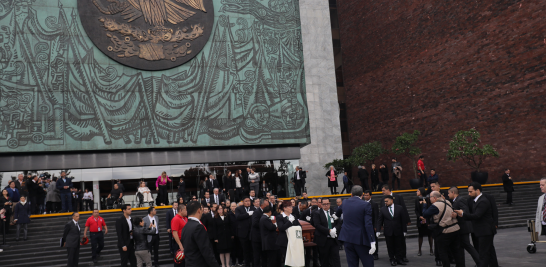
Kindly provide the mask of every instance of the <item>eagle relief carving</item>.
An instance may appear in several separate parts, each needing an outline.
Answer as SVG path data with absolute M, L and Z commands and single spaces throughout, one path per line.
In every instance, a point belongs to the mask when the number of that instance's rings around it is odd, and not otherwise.
M 82 23 L 88 34 L 98 48 L 111 58 L 123 64 L 142 69 L 165 69 L 185 63 L 201 50 L 208 40 L 214 19 L 212 9 L 212 0 L 86 0 L 78 3 L 85 2 L 79 11 L 81 16 L 83 12 L 87 18 L 82 18 Z M 155 62 L 154 67 L 150 67 L 149 62 Z M 149 63 L 138 61 L 143 59 Z M 86 11 L 87 7 L 93 10 Z M 103 29 L 98 31 L 97 26 Z M 170 65 L 164 62 L 171 61 Z M 204 37 L 204 42 L 199 39 Z

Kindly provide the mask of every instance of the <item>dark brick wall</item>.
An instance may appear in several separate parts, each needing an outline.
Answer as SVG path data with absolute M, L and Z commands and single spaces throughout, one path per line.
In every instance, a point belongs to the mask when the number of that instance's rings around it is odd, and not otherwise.
M 461 162 L 448 162 L 446 156 L 449 141 L 456 131 L 475 127 L 482 135 L 482 142 L 492 144 L 498 151 L 501 157 L 486 161 L 484 167 L 489 173 L 489 182 L 500 182 L 504 167 L 510 168 L 515 181 L 536 180 L 546 175 L 546 96 L 545 92 L 546 40 L 546 1 L 535 1 L 502 0 L 459 1 L 407 0 L 403 1 L 383 0 L 375 1 L 345 0 L 338 2 L 341 41 L 343 52 L 343 69 L 347 98 L 348 119 L 351 147 L 378 139 L 390 148 L 395 137 L 406 131 L 420 130 L 423 134 L 418 144 L 426 157 L 427 168 L 436 168 L 445 185 L 467 184 L 470 179 L 470 169 Z M 403 185 L 408 188 L 407 178 L 413 177 L 409 160 L 403 159 L 402 163 L 405 167 Z M 388 156 L 379 161 L 388 162 Z

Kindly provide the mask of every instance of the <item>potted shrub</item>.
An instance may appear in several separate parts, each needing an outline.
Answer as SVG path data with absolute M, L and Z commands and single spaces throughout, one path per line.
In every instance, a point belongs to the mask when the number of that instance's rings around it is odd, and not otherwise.
M 488 157 L 498 157 L 499 155 L 497 151 L 490 145 L 486 144 L 480 147 L 481 141 L 479 132 L 473 128 L 467 131 L 461 131 L 457 132 L 449 144 L 449 148 L 447 154 L 448 160 L 453 161 L 461 160 L 475 170 L 471 174 L 471 179 L 481 184 L 485 184 L 488 179 L 488 173 L 481 170 L 481 166 Z
M 417 142 L 420 135 L 420 131 L 416 130 L 412 133 L 404 133 L 396 138 L 395 142 L 392 147 L 392 152 L 397 155 L 401 155 L 411 160 L 414 172 L 414 178 L 409 181 L 411 189 L 416 189 L 422 185 L 421 180 L 417 176 L 417 169 L 415 156 L 420 155 L 421 153 L 421 149 L 413 144 Z

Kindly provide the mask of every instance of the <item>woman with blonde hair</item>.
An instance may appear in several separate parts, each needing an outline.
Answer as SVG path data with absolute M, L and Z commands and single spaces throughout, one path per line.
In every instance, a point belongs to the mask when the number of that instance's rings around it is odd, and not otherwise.
M 161 206 L 164 206 L 166 202 L 167 204 L 168 202 L 168 195 L 167 184 L 168 182 L 172 182 L 170 178 L 167 175 L 165 171 L 163 171 L 156 181 L 156 187 L 159 193 L 158 195 L 159 201 Z

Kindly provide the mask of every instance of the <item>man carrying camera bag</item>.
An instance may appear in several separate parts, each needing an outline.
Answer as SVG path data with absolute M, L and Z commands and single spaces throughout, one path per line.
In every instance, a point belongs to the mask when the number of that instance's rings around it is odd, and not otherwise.
M 436 243 L 437 243 L 441 262 L 437 262 L 437 266 L 450 267 L 449 251 L 457 252 L 459 248 L 459 239 L 458 232 L 460 229 L 456 218 L 452 216 L 453 212 L 451 204 L 443 199 L 441 193 L 433 190 L 430 195 L 430 201 L 432 205 L 423 211 L 423 216 L 420 217 L 420 220 L 425 221 L 425 218 L 431 218 L 431 222 L 429 225 L 429 229 L 431 230 Z M 463 266 L 464 263 L 456 252 L 454 255 L 457 266 Z

